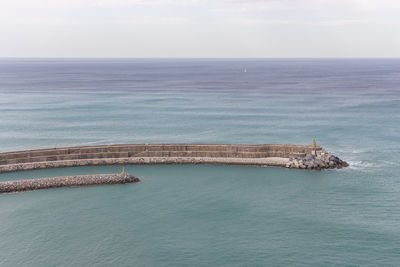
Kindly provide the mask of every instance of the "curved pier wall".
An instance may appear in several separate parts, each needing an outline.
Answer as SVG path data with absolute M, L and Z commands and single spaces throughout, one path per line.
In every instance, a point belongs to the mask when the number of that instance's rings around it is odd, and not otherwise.
M 278 144 L 264 145 L 225 145 L 181 144 L 129 144 L 125 145 L 106 145 L 59 148 L 49 149 L 31 150 L 23 151 L 0 153 L 0 165 L 33 162 L 85 159 L 116 158 L 143 157 L 218 157 L 241 158 L 252 158 L 283 157 L 288 158 L 294 156 L 300 156 L 310 152 L 314 149 L 310 146 L 300 145 L 282 145 Z M 316 150 L 321 150 L 321 147 L 317 147 Z
M 216 144 L 121 144 L 119 145 L 106 145 L 74 147 L 32 150 L 12 152 L 0 153 L 0 172 L 5 172 L 34 169 L 73 166 L 122 164 L 174 164 L 178 163 L 187 164 L 202 163 L 264 165 L 271 163 L 256 159 L 277 158 L 302 157 L 314 150 L 322 150 L 322 148 L 302 145 L 272 144 L 248 145 Z M 271 165 L 278 166 L 283 166 L 287 163 L 274 164 L 272 161 Z

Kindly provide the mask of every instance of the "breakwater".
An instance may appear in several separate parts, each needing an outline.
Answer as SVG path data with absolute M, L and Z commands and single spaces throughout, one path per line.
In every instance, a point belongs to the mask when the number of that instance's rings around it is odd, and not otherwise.
M 289 167 L 287 164 L 294 159 L 300 159 L 304 158 L 308 155 L 314 155 L 318 157 L 326 152 L 322 147 L 314 145 L 265 144 L 254 145 L 214 144 L 120 144 L 118 145 L 107 145 L 72 147 L 34 150 L 0 153 L 0 173 L 7 172 L 62 167 L 101 165 L 129 164 L 224 164 L 245 165 L 276 166 Z
M 130 175 L 123 170 L 123 172 L 119 174 L 104 174 L 88 175 L 66 176 L 60 177 L 40 178 L 21 180 L 14 180 L 10 181 L 0 182 L 0 193 L 7 193 L 45 189 L 61 187 L 82 186 L 95 185 L 114 184 L 118 184 L 135 183 L 140 181 L 140 179 Z
M 315 153 L 306 154 L 304 157 L 290 158 L 286 165 L 287 168 L 308 169 L 313 169 L 317 170 L 328 169 L 341 168 L 349 166 L 349 164 L 338 157 L 333 155 L 330 153 L 323 150 L 319 152 Z

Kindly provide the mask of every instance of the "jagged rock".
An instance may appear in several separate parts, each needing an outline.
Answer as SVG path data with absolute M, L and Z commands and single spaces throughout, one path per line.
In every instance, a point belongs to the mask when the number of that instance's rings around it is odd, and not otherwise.
M 104 174 L 86 175 L 66 176 L 62 177 L 40 178 L 21 180 L 15 180 L 0 182 L 0 193 L 7 193 L 25 191 L 60 187 L 81 186 L 95 185 L 106 184 L 115 184 L 136 183 L 140 181 L 140 179 L 136 177 L 130 175 L 123 170 L 123 172 L 119 174 Z
M 304 157 L 298 158 L 291 157 L 286 165 L 286 167 L 290 168 L 307 169 L 320 170 L 325 169 L 329 169 L 347 167 L 348 163 L 335 156 L 328 152 L 324 151 L 318 152 L 312 151 L 312 153 L 307 153 Z

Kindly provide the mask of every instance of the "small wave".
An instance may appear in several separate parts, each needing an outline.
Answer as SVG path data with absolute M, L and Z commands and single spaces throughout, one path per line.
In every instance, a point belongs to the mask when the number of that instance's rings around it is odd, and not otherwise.
M 368 169 L 375 167 L 377 167 L 375 163 L 364 161 L 348 161 L 349 165 L 348 169 L 353 169 L 357 170 Z
M 88 146 L 96 144 L 105 144 L 110 143 L 110 140 L 104 139 L 106 140 L 102 140 L 87 142 L 83 142 L 79 144 L 82 146 Z
M 336 149 L 335 151 L 336 153 L 351 154 L 358 154 L 370 152 L 370 151 L 366 149 L 361 149 L 362 148 L 358 149 Z
M 352 161 L 348 161 L 349 165 L 349 169 L 359 170 L 363 170 L 380 169 L 392 168 L 400 165 L 399 162 L 392 161 L 386 160 L 380 160 L 372 162 L 370 161 L 359 161 L 356 160 Z
M 390 167 L 396 166 L 400 166 L 400 163 L 397 161 L 381 160 L 379 161 L 383 164 L 381 165 L 392 166 Z

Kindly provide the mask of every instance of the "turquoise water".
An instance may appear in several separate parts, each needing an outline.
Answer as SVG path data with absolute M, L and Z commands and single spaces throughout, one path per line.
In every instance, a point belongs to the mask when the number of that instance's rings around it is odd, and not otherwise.
M 19 60 L 1 59 L 0 64 L 0 151 L 93 144 L 179 142 L 204 143 L 311 143 L 312 139 L 351 164 L 349 168 L 316 172 L 267 167 L 215 166 L 128 166 L 127 171 L 143 179 L 140 184 L 69 188 L 0 195 L 0 266 L 7 266 L 266 266 L 399 266 L 400 255 L 400 60 Z M 65 168 L 0 174 L 0 180 L 79 174 L 120 172 L 120 166 Z

